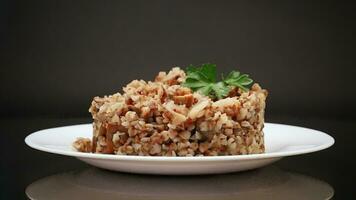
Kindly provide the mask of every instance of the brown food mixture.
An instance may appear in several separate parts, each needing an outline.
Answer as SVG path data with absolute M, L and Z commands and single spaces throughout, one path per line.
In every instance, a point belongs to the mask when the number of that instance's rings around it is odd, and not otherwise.
M 160 156 L 207 156 L 253 154 L 265 152 L 263 131 L 265 103 L 267 92 L 256 83 L 252 85 L 251 90 L 244 92 L 237 88 L 231 90 L 229 97 L 217 101 L 180 85 L 186 78 L 185 72 L 176 66 L 168 73 L 161 71 L 153 81 L 134 80 L 123 88 L 123 94 L 118 93 L 108 96 L 94 98 L 89 110 L 94 120 L 93 125 L 93 136 L 92 140 L 80 138 L 72 144 L 77 151 L 97 153 L 125 155 Z

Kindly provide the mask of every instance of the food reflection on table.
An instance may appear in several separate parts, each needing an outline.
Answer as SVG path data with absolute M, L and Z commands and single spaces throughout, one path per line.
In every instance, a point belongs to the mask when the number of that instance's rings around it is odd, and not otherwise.
M 333 189 L 329 184 L 311 177 L 295 173 L 284 171 L 274 166 L 240 173 L 235 173 L 216 175 L 192 176 L 159 176 L 119 173 L 93 168 L 59 174 L 43 178 L 29 185 L 26 189 L 26 193 L 29 198 L 37 200 L 48 199 L 99 199 L 103 200 L 116 198 L 123 199 L 203 199 L 247 199 L 251 200 L 256 199 L 331 199 L 334 193 Z

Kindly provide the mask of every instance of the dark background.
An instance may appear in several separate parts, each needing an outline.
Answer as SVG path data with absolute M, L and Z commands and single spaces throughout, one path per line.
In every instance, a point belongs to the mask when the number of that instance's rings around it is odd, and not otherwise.
M 2 1 L 0 5 L 1 24 L 0 35 L 0 93 L 0 115 L 4 138 L 1 142 L 2 166 L 1 187 L 8 196 L 16 194 L 21 196 L 25 186 L 35 180 L 55 172 L 83 166 L 73 159 L 41 153 L 25 147 L 22 139 L 29 133 L 39 129 L 90 121 L 87 110 L 93 96 L 115 93 L 133 79 L 151 80 L 161 70 L 168 70 L 173 66 L 183 66 L 208 62 L 217 64 L 220 72 L 227 73 L 234 69 L 247 73 L 269 91 L 266 117 L 267 121 L 300 125 L 326 131 L 336 138 L 336 145 L 329 150 L 299 159 L 286 161 L 280 165 L 290 166 L 288 162 L 306 167 L 293 170 L 313 175 L 330 183 L 337 192 L 345 197 L 352 192 L 350 174 L 346 172 L 355 170 L 355 161 L 344 157 L 354 153 L 356 98 L 355 83 L 355 3 L 350 1 L 168 1 Z M 54 169 L 46 165 L 47 172 L 42 166 L 49 162 L 58 163 Z M 15 155 L 4 154 L 14 147 Z M 11 173 L 2 172 L 12 168 Z
M 116 92 L 133 79 L 152 80 L 159 70 L 169 70 L 172 65 L 182 66 L 207 62 L 216 63 L 220 72 L 228 72 L 234 68 L 247 73 L 269 91 L 268 113 L 276 113 L 294 115 L 314 115 L 330 117 L 351 117 L 355 111 L 356 94 L 353 85 L 356 70 L 354 69 L 355 25 L 355 7 L 353 3 L 343 3 L 335 1 L 253 1 L 79 1 L 32 1 L 12 2 L 2 6 L 3 33 L 1 44 L 4 48 L 2 53 L 0 82 L 2 97 L 0 101 L 2 116 L 88 116 L 87 109 L 92 97 Z

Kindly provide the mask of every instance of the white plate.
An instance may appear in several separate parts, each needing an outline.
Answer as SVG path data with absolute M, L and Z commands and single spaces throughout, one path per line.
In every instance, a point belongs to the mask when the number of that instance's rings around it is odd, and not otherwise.
M 136 173 L 155 174 L 177 174 L 175 175 L 226 173 L 231 172 L 247 170 L 261 167 L 287 156 L 303 154 L 322 150 L 334 145 L 334 139 L 325 133 L 316 130 L 294 126 L 278 124 L 266 123 L 264 128 L 266 153 L 249 155 L 223 156 L 189 157 L 132 156 L 97 154 L 76 152 L 72 147 L 72 142 L 78 137 L 86 137 L 91 138 L 92 134 L 92 125 L 88 124 L 69 126 L 47 129 L 35 132 L 25 138 L 26 144 L 35 149 L 47 152 L 75 157 L 91 165 L 102 168 L 117 171 Z

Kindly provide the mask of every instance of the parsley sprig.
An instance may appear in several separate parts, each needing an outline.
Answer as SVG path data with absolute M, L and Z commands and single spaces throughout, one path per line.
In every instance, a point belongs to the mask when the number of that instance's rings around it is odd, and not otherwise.
M 201 93 L 214 99 L 221 99 L 225 97 L 229 94 L 230 90 L 236 87 L 240 88 L 244 91 L 248 91 L 248 86 L 254 81 L 246 74 L 242 74 L 238 71 L 231 71 L 225 79 L 222 75 L 222 81 L 216 81 L 216 65 L 207 63 L 200 66 L 196 66 L 190 65 L 186 68 L 186 73 L 187 75 L 186 80 L 183 84 L 183 86 L 191 88 L 193 91 L 197 91 Z

